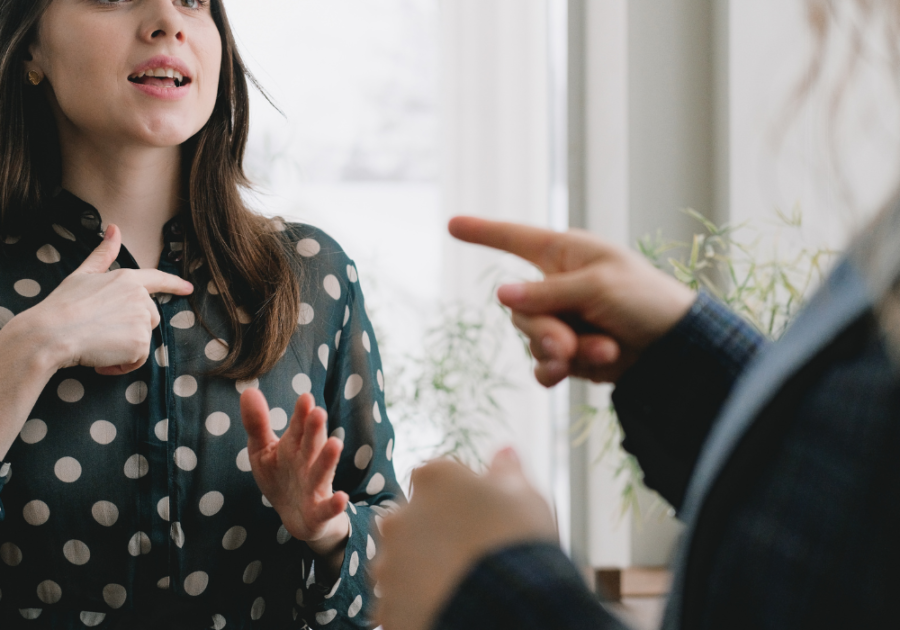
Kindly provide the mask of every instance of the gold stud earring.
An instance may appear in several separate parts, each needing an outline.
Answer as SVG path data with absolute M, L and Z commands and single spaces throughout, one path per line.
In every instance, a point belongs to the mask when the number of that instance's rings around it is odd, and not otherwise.
M 36 86 L 40 84 L 43 79 L 43 74 L 33 70 L 28 72 L 26 76 L 27 80 L 31 85 Z

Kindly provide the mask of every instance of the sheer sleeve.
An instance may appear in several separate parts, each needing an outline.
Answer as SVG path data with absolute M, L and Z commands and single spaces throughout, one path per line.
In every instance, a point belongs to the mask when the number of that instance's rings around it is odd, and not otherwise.
M 373 596 L 367 568 L 377 552 L 377 530 L 381 518 L 406 500 L 393 470 L 394 431 L 386 415 L 384 395 L 385 384 L 381 361 L 372 325 L 367 314 L 355 264 L 338 249 L 326 267 L 313 276 L 331 298 L 340 294 L 339 327 L 330 346 L 335 348 L 333 357 L 327 357 L 328 373 L 325 388 L 325 405 L 329 418 L 329 433 L 343 440 L 344 447 L 333 484 L 335 490 L 342 490 L 350 496 L 349 514 L 351 530 L 339 579 L 333 585 L 323 586 L 316 581 L 314 558 L 303 565 L 311 568 L 298 595 L 298 602 L 305 611 L 307 622 L 313 627 L 368 627 Z
M 0 462 L 0 493 L 11 477 L 12 472 L 10 463 Z M 5 517 L 5 511 L 1 498 L 0 500 L 0 521 L 3 521 Z

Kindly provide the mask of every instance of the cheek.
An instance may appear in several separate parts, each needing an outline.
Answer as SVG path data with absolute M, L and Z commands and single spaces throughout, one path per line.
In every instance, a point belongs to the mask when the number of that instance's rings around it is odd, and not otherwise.
M 222 47 L 218 32 L 213 28 L 208 40 L 198 54 L 203 72 L 203 79 L 200 86 L 199 97 L 201 108 L 204 114 L 203 125 L 207 121 L 214 108 L 217 98 L 221 72 Z

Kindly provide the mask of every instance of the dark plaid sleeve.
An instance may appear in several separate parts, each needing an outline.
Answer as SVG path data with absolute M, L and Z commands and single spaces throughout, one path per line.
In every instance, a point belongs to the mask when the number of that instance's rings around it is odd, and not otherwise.
M 765 343 L 764 337 L 753 327 L 705 292 L 701 292 L 688 314 L 664 337 L 649 347 L 638 362 L 622 376 L 613 394 L 613 402 L 625 436 L 622 447 L 636 456 L 645 474 L 645 483 L 658 492 L 675 508 L 679 509 L 700 450 L 721 407 L 744 368 Z
M 625 630 L 625 626 L 603 608 L 598 598 L 587 589 L 576 568 L 557 546 L 544 543 L 531 543 L 511 547 L 485 557 L 469 574 L 441 613 L 433 630 Z

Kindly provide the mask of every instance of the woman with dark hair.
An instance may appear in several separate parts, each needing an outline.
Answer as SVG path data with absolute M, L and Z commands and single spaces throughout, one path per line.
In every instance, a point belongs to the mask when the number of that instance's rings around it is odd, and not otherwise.
M 236 49 L 221 0 L 0 0 L 0 428 L 0 628 L 210 628 L 361 627 L 368 623 L 367 564 L 377 552 L 369 523 L 404 499 L 392 469 L 393 434 L 385 413 L 380 359 L 352 260 L 327 235 L 311 227 L 266 219 L 248 210 L 241 199 L 242 161 L 248 130 L 248 76 Z

